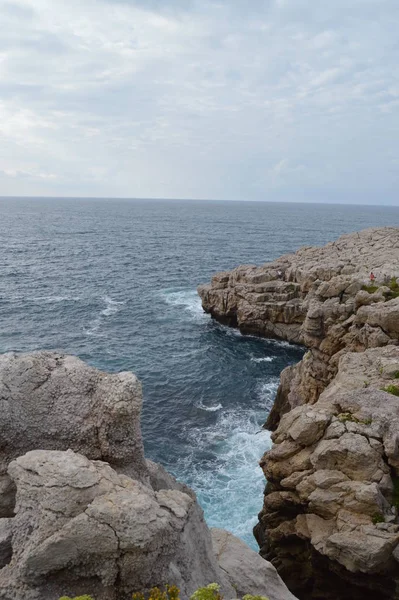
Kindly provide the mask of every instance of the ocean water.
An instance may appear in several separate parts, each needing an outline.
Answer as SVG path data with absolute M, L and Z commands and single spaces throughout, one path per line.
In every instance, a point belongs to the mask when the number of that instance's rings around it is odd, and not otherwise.
M 300 360 L 303 350 L 287 343 L 244 336 L 217 323 L 203 313 L 195 286 L 208 281 L 214 272 L 243 264 L 260 264 L 304 245 L 321 245 L 343 233 L 377 225 L 399 225 L 399 208 L 355 207 L 321 205 L 221 202 L 143 201 L 58 199 L 0 199 L 0 352 L 56 349 L 77 355 L 96 367 L 110 371 L 133 370 L 141 379 L 144 387 L 143 432 L 147 456 L 157 461 L 195 489 L 210 525 L 227 528 L 255 547 L 251 531 L 262 504 L 264 480 L 257 461 L 270 444 L 269 434 L 261 428 L 274 399 L 281 369 Z

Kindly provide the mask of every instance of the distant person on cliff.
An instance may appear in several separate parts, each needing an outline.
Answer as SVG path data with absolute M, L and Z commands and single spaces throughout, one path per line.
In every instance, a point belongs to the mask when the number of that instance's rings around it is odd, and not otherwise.
M 373 284 L 374 283 L 376 278 L 375 277 L 374 273 L 372 271 L 370 274 L 370 282 Z

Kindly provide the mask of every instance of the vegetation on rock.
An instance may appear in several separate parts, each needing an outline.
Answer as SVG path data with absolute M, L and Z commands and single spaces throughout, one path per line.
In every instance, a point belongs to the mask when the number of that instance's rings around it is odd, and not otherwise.
M 382 391 L 384 391 L 393 395 L 398 396 L 399 396 L 399 386 L 392 384 L 391 384 L 382 389 Z
M 152 588 L 149 593 L 147 598 L 142 592 L 134 593 L 132 596 L 132 600 L 180 600 L 180 589 L 176 586 L 171 586 L 167 585 L 164 591 L 157 587 Z
M 167 585 L 164 591 L 157 587 L 151 589 L 148 596 L 141 592 L 133 593 L 132 600 L 180 600 L 180 589 L 176 586 L 171 586 Z M 223 600 L 223 597 L 220 593 L 220 586 L 216 583 L 210 583 L 210 584 L 195 591 L 190 598 L 190 600 Z M 243 597 L 243 600 L 269 600 L 269 598 L 265 596 L 253 595 L 248 594 Z M 94 600 L 91 596 L 87 595 L 72 598 L 64 596 L 58 600 Z

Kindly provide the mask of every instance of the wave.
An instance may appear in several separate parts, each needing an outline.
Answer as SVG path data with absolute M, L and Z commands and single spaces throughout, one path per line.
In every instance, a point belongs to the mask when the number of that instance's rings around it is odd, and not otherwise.
M 278 357 L 272 356 L 269 356 L 265 357 L 255 358 L 253 357 L 252 356 L 251 361 L 256 363 L 267 362 L 272 362 Z
M 164 301 L 170 306 L 175 307 L 183 308 L 186 312 L 190 313 L 190 316 L 196 319 L 207 320 L 210 318 L 203 310 L 200 297 L 198 295 L 196 290 L 190 289 L 182 289 L 176 290 L 176 287 L 171 289 L 163 290 L 161 294 Z
M 263 409 L 268 411 L 272 408 L 276 395 L 280 381 L 278 377 L 274 377 L 266 381 L 262 381 L 258 383 L 257 390 L 257 394 L 259 407 L 262 407 Z
M 100 311 L 99 315 L 90 322 L 88 327 L 84 329 L 86 335 L 91 336 L 101 336 L 104 334 L 98 333 L 100 328 L 104 321 L 104 318 L 109 317 L 119 312 L 121 306 L 125 305 L 125 301 L 118 301 L 114 300 L 108 296 L 102 296 L 101 301 L 105 303 L 105 307 Z
M 223 407 L 221 403 L 215 406 L 205 406 L 201 403 L 202 404 L 197 405 L 197 409 L 198 407 L 201 411 L 202 410 L 209 412 L 215 412 L 221 410 Z
M 102 297 L 103 302 L 105 302 L 106 306 L 101 312 L 100 314 L 104 316 L 110 316 L 117 313 L 120 309 L 118 307 L 125 304 L 125 302 L 121 301 L 116 301 L 112 299 L 107 296 L 103 296 L 105 297 Z
M 260 428 L 266 414 L 252 409 L 235 408 L 218 412 L 216 422 L 205 427 L 188 427 L 185 433 L 192 449 L 190 455 L 179 459 L 175 471 L 178 478 L 188 483 L 196 491 L 209 525 L 226 529 L 245 540 L 251 547 L 255 548 L 255 543 L 251 531 L 257 520 L 256 516 L 262 505 L 262 498 L 265 482 L 263 473 L 258 464 L 259 460 L 265 451 L 271 447 L 270 433 Z

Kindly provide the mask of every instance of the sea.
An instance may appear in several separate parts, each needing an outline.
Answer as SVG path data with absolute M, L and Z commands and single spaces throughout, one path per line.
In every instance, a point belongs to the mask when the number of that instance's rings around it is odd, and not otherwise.
M 196 491 L 209 525 L 228 529 L 256 549 L 252 531 L 261 508 L 265 481 L 257 462 L 270 445 L 270 434 L 262 428 L 275 397 L 281 369 L 300 360 L 305 349 L 288 343 L 242 335 L 236 330 L 218 324 L 203 312 L 195 287 L 209 280 L 214 273 L 243 264 L 259 265 L 305 245 L 322 245 L 342 234 L 372 226 L 399 225 L 399 208 L 316 204 L 245 202 L 34 198 L 0 198 L 0 352 L 54 349 L 79 356 L 90 364 L 110 372 L 132 370 L 143 382 L 144 403 L 141 423 L 147 456 L 161 464 Z

